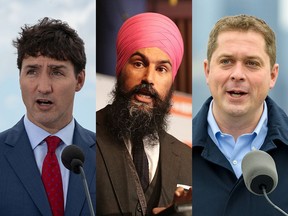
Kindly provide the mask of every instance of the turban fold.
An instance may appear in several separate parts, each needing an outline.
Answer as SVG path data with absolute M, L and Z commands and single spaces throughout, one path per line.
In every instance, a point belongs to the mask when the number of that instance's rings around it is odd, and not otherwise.
M 131 56 L 136 50 L 144 48 L 156 47 L 160 49 L 167 54 L 170 58 L 172 64 L 172 68 L 173 80 L 174 80 L 182 60 L 183 56 L 184 49 L 183 44 L 183 40 L 180 32 L 178 28 L 174 22 L 169 18 L 161 14 L 157 13 L 148 12 L 139 14 L 138 14 L 126 20 L 119 30 L 116 44 L 117 56 L 116 75 L 118 76 L 126 63 Z

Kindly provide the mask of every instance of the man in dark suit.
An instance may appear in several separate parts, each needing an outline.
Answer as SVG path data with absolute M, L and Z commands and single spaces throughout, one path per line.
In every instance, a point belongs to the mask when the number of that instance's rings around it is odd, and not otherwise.
M 96 119 L 96 140 L 97 146 L 96 153 L 97 179 L 96 183 L 97 187 L 97 215 L 151 215 L 153 208 L 167 206 L 173 203 L 191 202 L 192 198 L 191 190 L 192 178 L 192 167 L 191 148 L 166 132 L 168 114 L 171 106 L 172 86 L 183 56 L 183 41 L 179 30 L 173 21 L 167 17 L 156 13 L 143 13 L 132 17 L 125 21 L 119 31 L 117 39 L 117 65 L 116 69 L 117 81 L 113 93 L 114 99 L 112 104 L 97 112 Z M 184 187 L 180 187 L 176 190 L 178 184 L 189 186 L 187 191 Z
M 26 107 L 26 114 L 16 125 L 0 134 L 0 215 L 10 216 L 19 215 L 33 215 L 58 216 L 64 215 L 70 216 L 89 215 L 89 210 L 81 178 L 64 167 L 60 158 L 63 150 L 67 145 L 76 144 L 81 148 L 85 155 L 84 168 L 94 208 L 96 201 L 96 184 L 95 133 L 87 130 L 80 126 L 73 117 L 73 106 L 75 93 L 80 90 L 84 84 L 86 59 L 83 41 L 74 30 L 60 20 L 44 18 L 35 25 L 31 26 L 25 25 L 22 29 L 20 37 L 13 41 L 18 53 L 17 64 L 20 71 L 20 85 L 23 101 Z M 54 145 L 57 150 L 52 150 Z

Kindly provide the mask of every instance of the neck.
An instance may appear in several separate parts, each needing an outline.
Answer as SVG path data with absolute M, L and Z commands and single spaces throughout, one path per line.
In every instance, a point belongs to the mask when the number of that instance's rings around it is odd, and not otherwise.
M 255 113 L 248 113 L 244 115 L 239 116 L 235 116 L 227 114 L 226 115 L 222 113 L 221 115 L 214 115 L 216 121 L 218 125 L 218 126 L 223 133 L 225 133 L 229 134 L 233 136 L 235 141 L 239 138 L 238 137 L 244 134 L 250 133 L 254 131 L 260 119 L 263 112 L 263 109 Z

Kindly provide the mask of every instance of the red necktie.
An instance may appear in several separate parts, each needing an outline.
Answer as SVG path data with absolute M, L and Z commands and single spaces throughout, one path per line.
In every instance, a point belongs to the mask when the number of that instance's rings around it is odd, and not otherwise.
M 56 156 L 55 151 L 59 144 L 60 144 L 61 140 L 59 137 L 54 136 L 50 136 L 45 139 L 47 143 L 48 151 L 43 163 L 42 170 L 42 179 L 50 205 L 53 215 L 54 216 L 63 216 L 64 214 L 64 199 L 63 192 L 62 179 L 59 164 Z

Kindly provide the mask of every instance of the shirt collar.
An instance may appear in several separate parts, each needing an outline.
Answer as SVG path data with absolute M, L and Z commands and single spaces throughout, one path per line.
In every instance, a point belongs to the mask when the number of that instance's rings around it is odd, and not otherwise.
M 71 121 L 71 122 L 62 129 L 56 133 L 55 134 L 51 134 L 43 129 L 36 125 L 28 119 L 27 115 L 25 115 L 24 120 L 24 125 L 29 139 L 31 144 L 32 149 L 35 149 L 47 136 L 54 135 L 59 137 L 65 145 L 71 145 L 73 140 L 73 137 L 75 125 L 74 117 Z
M 210 127 L 215 138 L 216 136 L 216 134 L 220 132 L 221 134 L 220 128 L 219 128 L 217 123 L 212 112 L 212 107 L 214 99 L 210 102 L 208 114 L 207 118 L 208 124 Z M 262 127 L 265 122 L 267 123 L 268 117 L 268 111 L 266 102 L 265 100 L 263 104 L 264 108 L 264 109 L 260 119 L 256 127 L 252 133 L 256 133 L 257 136 L 259 134 Z

